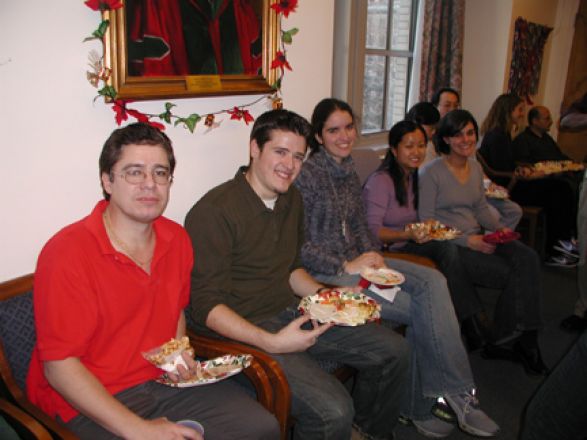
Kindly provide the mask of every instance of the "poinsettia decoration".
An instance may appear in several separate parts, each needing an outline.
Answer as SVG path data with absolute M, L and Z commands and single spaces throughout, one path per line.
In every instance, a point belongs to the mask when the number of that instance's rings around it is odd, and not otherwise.
M 271 5 L 271 8 L 275 10 L 279 14 L 283 14 L 287 18 L 290 12 L 294 12 L 297 6 L 298 0 L 281 0 Z
M 285 46 L 293 43 L 293 38 L 298 32 L 297 27 L 289 30 L 281 30 L 280 50 L 276 51 L 275 56 L 271 64 L 271 69 L 279 69 L 279 74 L 276 81 L 272 86 L 275 92 L 247 104 L 217 111 L 204 113 L 205 118 L 195 113 L 185 116 L 174 114 L 173 109 L 176 105 L 170 102 L 165 102 L 165 111 L 159 114 L 148 114 L 127 106 L 133 101 L 118 99 L 116 90 L 108 82 L 111 72 L 109 67 L 104 65 L 103 57 L 92 51 L 89 57 L 89 63 L 91 70 L 86 72 L 88 81 L 99 90 L 95 99 L 102 97 L 107 98 L 115 114 L 115 121 L 119 126 L 131 116 L 138 121 L 147 123 L 161 130 L 165 130 L 165 125 L 152 119 L 157 118 L 166 124 L 181 125 L 193 133 L 198 123 L 203 119 L 208 131 L 221 125 L 216 120 L 216 115 L 229 114 L 231 120 L 243 121 L 247 125 L 255 119 L 247 109 L 264 99 L 271 100 L 273 108 L 282 108 L 283 104 L 281 96 L 281 83 L 284 76 L 285 69 L 292 70 L 291 66 L 287 60 Z M 93 10 L 98 11 L 116 10 L 123 6 L 122 0 L 87 0 L 83 3 Z M 287 18 L 297 8 L 298 0 L 275 0 L 270 6 L 278 16 L 282 15 Z M 109 25 L 109 21 L 103 19 L 90 36 L 85 38 L 84 41 L 99 39 L 104 45 L 104 37 Z

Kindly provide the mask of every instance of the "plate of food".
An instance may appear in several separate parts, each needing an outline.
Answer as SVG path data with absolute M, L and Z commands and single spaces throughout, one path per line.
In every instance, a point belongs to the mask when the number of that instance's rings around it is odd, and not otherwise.
M 411 230 L 422 231 L 424 234 L 426 236 L 433 240 L 441 241 L 455 239 L 461 232 L 455 228 L 445 225 L 438 221 L 433 220 L 425 222 L 411 223 L 405 226 L 405 230 Z
M 509 195 L 506 189 L 502 187 L 495 185 L 490 185 L 485 191 L 485 195 L 490 198 L 497 199 L 506 199 L 510 196 Z
M 228 354 L 217 358 L 203 361 L 196 361 L 196 372 L 193 377 L 187 380 L 181 380 L 178 382 L 171 381 L 166 374 L 155 380 L 160 383 L 171 387 L 182 388 L 200 386 L 217 382 L 226 379 L 239 373 L 250 365 L 253 356 L 249 354 L 244 354 L 232 355 Z
M 366 268 L 361 271 L 362 280 L 366 280 L 366 283 L 359 283 L 363 287 L 368 287 L 369 284 L 373 284 L 380 288 L 387 288 L 393 286 L 399 285 L 405 282 L 405 278 L 402 273 L 386 267 L 382 267 L 380 268 Z
M 338 289 L 331 289 L 302 299 L 299 306 L 299 310 L 303 313 L 308 314 L 314 319 L 321 323 L 331 323 L 344 326 L 356 326 L 380 319 L 380 306 L 376 301 L 364 294 L 351 291 L 346 291 Z
M 515 231 L 499 231 L 489 234 L 483 236 L 483 241 L 492 244 L 501 244 L 510 242 L 519 239 L 521 235 Z

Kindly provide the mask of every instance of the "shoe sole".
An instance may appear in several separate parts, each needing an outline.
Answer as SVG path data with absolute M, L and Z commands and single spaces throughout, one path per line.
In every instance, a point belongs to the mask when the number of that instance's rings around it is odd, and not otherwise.
M 552 248 L 568 256 L 578 259 L 580 258 L 579 254 L 576 252 L 570 251 L 560 246 L 559 246 L 556 245 Z
M 577 267 L 578 264 L 576 263 L 564 264 L 565 263 L 548 262 L 548 261 L 544 263 L 546 266 L 554 267 L 569 268 L 573 268 Z
M 449 436 L 452 432 L 452 431 L 445 435 L 425 430 L 425 429 L 421 428 L 416 424 L 412 422 L 413 426 L 414 426 L 418 433 L 419 433 L 426 437 L 431 438 L 445 438 Z

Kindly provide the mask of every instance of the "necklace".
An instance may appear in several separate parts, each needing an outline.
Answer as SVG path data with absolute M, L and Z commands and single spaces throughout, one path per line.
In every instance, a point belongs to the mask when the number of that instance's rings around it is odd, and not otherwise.
M 331 175 L 328 169 L 326 171 L 332 192 L 336 209 L 341 218 L 341 231 L 344 238 L 348 244 L 350 237 L 350 231 L 346 220 L 348 213 L 349 206 L 348 199 L 346 196 L 347 191 L 346 190 L 342 198 L 343 203 L 340 203 L 338 195 Z
M 134 262 L 142 268 L 148 270 L 153 257 L 152 252 L 150 257 L 145 261 L 143 261 L 135 257 L 129 249 L 128 245 L 121 239 L 117 235 L 114 231 L 112 226 L 108 212 L 104 211 L 103 215 L 103 219 L 106 231 L 109 237 L 123 252 L 126 255 Z

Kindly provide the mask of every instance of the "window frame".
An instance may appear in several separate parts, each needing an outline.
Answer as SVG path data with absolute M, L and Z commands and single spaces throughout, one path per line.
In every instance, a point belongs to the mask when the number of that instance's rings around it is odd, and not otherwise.
M 355 112 L 358 138 L 355 147 L 386 145 L 388 129 L 372 133 L 362 134 L 363 91 L 364 87 L 365 63 L 365 56 L 370 55 L 384 56 L 386 60 L 385 70 L 387 79 L 389 63 L 389 58 L 396 57 L 408 58 L 408 64 L 406 94 L 404 108 L 407 112 L 407 107 L 411 82 L 412 66 L 414 57 L 417 22 L 418 18 L 418 3 L 424 0 L 412 0 L 411 10 L 409 44 L 410 50 L 374 49 L 366 49 L 367 16 L 368 0 L 337 0 L 335 8 L 335 56 L 333 74 L 333 95 L 349 102 Z M 337 52 L 344 49 L 345 41 L 348 45 L 348 54 L 346 58 L 346 73 L 340 66 L 344 64 L 343 57 L 337 61 Z M 392 25 L 393 8 L 388 7 L 388 27 Z M 388 92 L 388 82 L 386 78 L 385 91 L 386 97 Z M 388 35 L 386 46 L 390 44 Z M 384 100 L 384 109 L 388 103 Z M 393 0 L 389 0 L 391 6 Z M 384 112 L 382 118 L 386 117 Z

